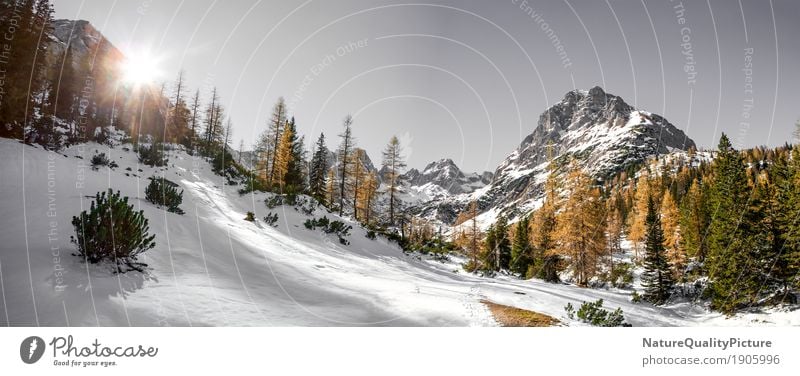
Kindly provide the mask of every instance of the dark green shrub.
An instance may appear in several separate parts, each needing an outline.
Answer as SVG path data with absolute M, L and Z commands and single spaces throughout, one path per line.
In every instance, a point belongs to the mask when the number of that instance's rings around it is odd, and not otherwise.
M 296 194 L 279 194 L 265 199 L 265 204 L 269 209 L 273 209 L 278 206 L 285 205 L 294 206 L 305 203 L 304 201 L 300 200 Z
M 267 208 L 272 209 L 276 208 L 276 207 L 284 204 L 283 197 L 284 196 L 279 195 L 275 195 L 265 199 L 265 204 Z
M 366 234 L 366 237 L 371 240 L 375 240 L 376 238 L 376 232 L 372 230 L 368 230 Z
M 248 211 L 246 214 L 245 220 L 247 221 L 254 222 L 255 220 L 255 216 L 253 212 Z
M 625 322 L 623 312 L 620 308 L 610 312 L 603 308 L 603 299 L 600 299 L 595 302 L 584 302 L 578 310 L 576 316 L 583 322 L 594 326 L 608 327 L 631 326 Z M 573 308 L 570 302 L 565 308 L 568 313 L 569 317 L 573 319 L 572 312 Z
M 312 230 L 318 228 L 322 229 L 322 231 L 328 234 L 335 234 L 342 245 L 349 245 L 349 241 L 345 238 L 350 235 L 351 226 L 337 220 L 331 221 L 325 216 L 316 219 L 309 219 L 304 222 L 304 226 L 308 229 Z
M 621 288 L 625 288 L 630 286 L 633 282 L 634 277 L 633 272 L 633 264 L 629 263 L 618 263 L 613 265 L 609 278 L 610 283 L 615 287 Z
M 178 207 L 182 202 L 183 189 L 179 193 L 177 189 L 178 184 L 161 177 L 152 178 L 145 190 L 145 196 L 146 200 L 154 204 L 167 208 L 167 211 L 183 215 L 184 211 Z
M 110 162 L 105 153 L 101 153 L 93 155 L 92 160 L 91 158 L 92 169 L 96 170 L 101 166 L 108 166 Z
M 135 212 L 133 205 L 129 204 L 127 197 L 121 198 L 119 192 L 115 193 L 109 188 L 108 192 L 97 193 L 88 211 L 83 211 L 79 216 L 73 217 L 72 222 L 75 229 L 76 235 L 71 237 L 71 241 L 78 247 L 78 255 L 82 256 L 91 263 L 95 263 L 105 260 L 113 260 L 117 265 L 119 272 L 123 272 L 121 266 L 127 266 L 133 269 L 141 271 L 142 264 L 134 262 L 139 255 L 155 246 L 154 235 L 148 235 L 148 221 L 144 216 L 142 211 Z
M 167 160 L 164 155 L 163 150 L 163 144 L 154 143 L 149 146 L 140 146 L 138 158 L 139 162 L 153 167 L 159 167 L 167 165 Z
M 573 306 L 572 304 L 568 302 L 566 306 L 564 308 L 567 313 L 568 318 L 573 319 L 574 319 L 575 315 L 575 311 Z
M 264 218 L 264 222 L 268 225 L 273 227 L 277 227 L 278 214 L 270 212 Z
M 211 162 L 213 172 L 216 174 L 227 178 L 229 182 L 232 180 L 240 177 L 239 171 L 236 166 L 237 166 L 233 157 L 227 150 L 215 150 L 212 156 L 213 158 Z

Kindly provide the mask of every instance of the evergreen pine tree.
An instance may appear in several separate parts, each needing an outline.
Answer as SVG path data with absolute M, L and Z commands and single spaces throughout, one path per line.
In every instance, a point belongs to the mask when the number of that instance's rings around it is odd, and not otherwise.
M 348 177 L 348 168 L 352 153 L 355 146 L 355 141 L 352 132 L 352 125 L 353 121 L 351 116 L 347 115 L 343 122 L 343 132 L 339 135 L 341 139 L 341 143 L 337 153 L 337 157 L 340 165 L 339 168 L 339 187 L 338 191 L 339 207 L 339 215 L 344 216 L 344 203 L 346 188 Z
M 525 216 L 516 224 L 511 249 L 511 258 L 510 271 L 524 277 L 531 263 L 531 257 L 532 249 L 529 236 L 530 216 Z
M 52 6 L 48 0 L 16 0 L 0 2 L 0 28 L 6 35 L 4 42 L 5 48 L 0 66 L 3 83 L 2 87 L 4 91 L 0 105 L 0 137 L 12 137 L 20 140 L 26 138 L 26 125 L 34 109 L 38 108 L 42 112 L 41 103 L 37 104 L 37 99 L 42 97 L 42 93 L 48 85 L 43 85 L 46 58 L 50 44 L 46 42 L 52 36 Z M 14 30 L 13 34 L 9 34 L 9 30 Z M 10 40 L 9 35 L 14 35 Z
M 729 314 L 742 306 L 753 302 L 758 289 L 759 275 L 751 272 L 752 263 L 759 259 L 755 254 L 763 244 L 758 234 L 748 222 L 753 214 L 748 206 L 750 195 L 745 166 L 741 154 L 733 148 L 727 136 L 723 133 L 720 139 L 717 155 L 714 161 L 714 178 L 711 190 L 712 219 L 710 223 L 708 239 L 709 254 L 707 258 L 707 263 L 710 282 L 709 287 L 713 308 Z
M 793 283 L 796 288 L 800 288 L 800 218 L 800 183 L 800 146 L 796 145 L 792 148 L 791 156 L 791 160 L 788 167 L 787 178 L 781 182 L 778 189 L 781 200 L 781 205 L 779 206 L 780 216 L 779 225 L 781 229 L 781 239 L 783 242 L 781 255 L 784 268 L 781 274 L 785 279 L 787 283 Z
M 401 204 L 398 195 L 402 191 L 403 179 L 402 173 L 406 166 L 402 153 L 402 149 L 397 136 L 392 136 L 388 144 L 383 152 L 383 168 L 385 172 L 384 179 L 386 183 L 386 193 L 388 194 L 389 206 L 389 225 L 395 225 L 395 211 Z
M 561 184 L 555 172 L 555 165 L 551 157 L 548 167 L 549 173 L 545 185 L 545 199 L 543 205 L 533 214 L 532 223 L 533 232 L 531 238 L 532 252 L 531 263 L 526 274 L 526 278 L 536 277 L 554 283 L 560 280 L 559 274 L 562 269 L 562 263 L 561 256 L 556 250 L 555 233 L 557 228 L 556 215 L 561 205 L 559 194 Z M 552 146 L 548 146 L 548 154 L 552 154 Z
M 75 60 L 72 46 L 68 45 L 60 61 L 60 71 L 57 71 L 56 92 L 56 97 L 54 100 L 56 117 L 70 124 L 69 138 L 73 141 L 83 138 L 84 135 L 79 135 L 78 125 L 75 123 L 76 117 L 76 106 L 79 90 L 79 80 L 74 66 Z
M 642 275 L 642 284 L 645 289 L 643 296 L 644 299 L 654 304 L 659 305 L 665 303 L 669 297 L 674 283 L 664 247 L 664 235 L 662 230 L 660 217 L 651 198 L 648 201 L 647 215 L 645 220 L 646 228 L 645 250 L 644 261 L 644 271 Z
M 501 215 L 494 224 L 492 224 L 486 233 L 484 251 L 481 258 L 481 268 L 486 271 L 493 271 L 508 270 L 511 257 L 511 243 L 508 237 L 508 225 L 505 217 Z
M 309 170 L 309 189 L 311 196 L 320 201 L 324 201 L 327 182 L 326 175 L 327 175 L 328 157 L 329 151 L 325 143 L 325 136 L 321 133 L 315 146 Z
M 287 172 L 285 178 L 285 182 L 288 187 L 290 192 L 303 192 L 306 187 L 306 178 L 307 176 L 305 142 L 304 136 L 298 136 L 294 117 L 292 117 L 287 125 L 287 130 L 291 130 L 290 145 L 290 150 L 291 158 L 287 168 Z
M 708 190 L 701 180 L 694 179 L 690 184 L 690 187 L 681 204 L 680 211 L 680 226 L 682 229 L 681 239 L 685 250 L 688 257 L 696 257 L 699 261 L 703 261 L 707 253 L 705 237 L 707 233 L 709 219 L 708 204 Z

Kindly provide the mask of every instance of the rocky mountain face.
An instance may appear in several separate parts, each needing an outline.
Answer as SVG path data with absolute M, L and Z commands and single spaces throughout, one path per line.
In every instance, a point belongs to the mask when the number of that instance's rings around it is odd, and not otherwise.
M 490 183 L 493 176 L 492 172 L 485 172 L 481 174 L 473 173 L 467 174 L 463 173 L 455 163 L 450 159 L 444 159 L 430 163 L 421 171 L 413 168 L 404 174 L 405 179 L 411 187 L 420 187 L 430 184 L 437 186 L 454 195 L 472 192 Z
M 59 42 L 59 46 L 53 47 L 62 51 L 68 40 L 70 45 L 74 49 L 75 53 L 82 55 L 89 53 L 98 54 L 98 56 L 115 58 L 120 60 L 124 58 L 123 54 L 118 50 L 97 30 L 87 21 L 83 20 L 71 20 L 61 19 L 53 21 L 53 32 L 55 39 Z
M 360 152 L 360 160 L 363 170 L 369 172 L 373 172 L 380 176 L 379 172 L 374 165 L 368 154 L 366 150 L 360 148 L 356 148 L 350 152 L 354 154 Z M 333 168 L 338 172 L 341 167 L 341 162 L 336 151 L 329 151 L 327 159 L 328 165 L 328 169 Z
M 162 131 L 169 108 L 169 100 L 154 84 L 126 85 L 123 79 L 124 54 L 118 49 L 87 21 L 58 19 L 52 22 L 53 31 L 48 46 L 48 68 L 45 73 L 50 80 L 58 81 L 67 48 L 71 50 L 72 59 L 71 63 L 79 78 L 76 89 L 80 94 L 80 102 L 89 104 L 93 121 L 88 121 L 87 132 L 91 133 L 112 124 L 128 131 L 139 126 L 137 134 L 155 134 Z M 135 111 L 127 111 L 127 109 L 138 109 Z M 169 128 L 166 134 L 172 134 Z M 172 90 L 168 87 L 166 93 Z M 112 121 L 115 115 L 119 117 Z M 121 116 L 124 111 L 126 116 Z
M 459 213 L 472 201 L 477 201 L 480 212 L 502 213 L 512 218 L 535 209 L 538 205 L 550 160 L 554 163 L 555 173 L 562 174 L 571 160 L 575 160 L 582 169 L 599 181 L 610 178 L 620 172 L 643 164 L 647 158 L 677 151 L 684 151 L 696 146 L 691 139 L 661 116 L 633 108 L 620 97 L 607 93 L 601 87 L 595 87 L 587 91 L 577 90 L 568 92 L 560 102 L 549 108 L 541 114 L 536 128 L 496 169 L 491 184 L 480 190 L 431 201 L 416 207 L 416 214 L 452 225 Z
M 125 56 L 86 20 L 72 20 L 60 19 L 53 22 L 53 34 L 50 45 L 48 47 L 49 52 L 47 58 L 54 62 L 62 58 L 68 44 L 72 49 L 74 58 L 73 64 L 77 65 L 78 61 L 85 60 L 89 63 L 93 63 L 95 80 L 100 80 L 104 83 L 118 80 L 121 76 L 120 67 Z M 59 64 L 49 64 L 54 67 Z

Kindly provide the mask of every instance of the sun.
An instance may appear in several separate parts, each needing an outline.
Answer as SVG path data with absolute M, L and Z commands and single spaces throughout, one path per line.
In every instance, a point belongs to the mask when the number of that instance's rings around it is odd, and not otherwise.
M 128 55 L 122 63 L 122 78 L 125 83 L 133 85 L 143 85 L 153 83 L 160 75 L 157 58 L 146 52 L 139 52 Z

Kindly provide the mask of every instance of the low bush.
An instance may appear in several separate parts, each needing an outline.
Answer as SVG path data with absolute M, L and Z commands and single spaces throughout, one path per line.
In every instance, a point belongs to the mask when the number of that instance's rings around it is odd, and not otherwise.
M 625 323 L 624 318 L 623 311 L 619 308 L 611 312 L 603 308 L 603 299 L 600 299 L 595 302 L 583 302 L 579 309 L 575 312 L 571 303 L 569 303 L 565 306 L 565 310 L 569 318 L 574 319 L 576 315 L 580 321 L 587 323 L 593 326 L 609 327 L 630 326 L 630 324 Z
M 183 214 L 184 212 L 179 206 L 182 202 L 183 189 L 179 193 L 177 189 L 177 184 L 161 177 L 152 178 L 145 190 L 145 196 L 146 200 L 154 204 L 165 207 L 167 211 L 179 214 Z
M 255 220 L 255 216 L 253 212 L 248 211 L 244 220 L 252 222 L 256 221 Z
M 277 227 L 278 214 L 270 212 L 264 218 L 264 222 L 268 225 L 273 227 Z
M 77 255 L 82 256 L 90 263 L 96 263 L 106 260 L 115 261 L 118 272 L 124 272 L 123 266 L 136 270 L 142 271 L 143 264 L 135 262 L 139 255 L 155 246 L 154 235 L 149 235 L 148 221 L 144 216 L 143 211 L 135 211 L 133 205 L 129 204 L 127 197 L 121 197 L 119 192 L 114 193 L 110 188 L 107 192 L 98 192 L 88 211 L 81 212 L 79 216 L 73 217 L 72 221 L 76 234 L 70 239 L 78 248 Z
M 91 160 L 92 169 L 96 170 L 101 166 L 108 166 L 110 162 L 105 153 L 94 154 Z
M 609 276 L 609 281 L 613 287 L 622 288 L 626 288 L 630 286 L 633 282 L 634 277 L 633 272 L 633 264 L 629 263 L 618 263 L 613 265 L 611 272 Z
M 315 219 L 309 219 L 304 222 L 304 226 L 308 229 L 313 230 L 319 228 L 324 232 L 328 234 L 335 234 L 338 238 L 339 242 L 344 245 L 348 245 L 351 243 L 345 238 L 350 235 L 350 232 L 353 226 L 347 225 L 343 222 L 336 220 L 331 221 L 325 216 Z
M 167 165 L 167 160 L 164 155 L 163 150 L 162 144 L 154 143 L 149 146 L 139 146 L 139 152 L 138 159 L 140 163 L 153 167 L 159 167 Z
M 265 199 L 265 204 L 269 209 L 273 209 L 278 206 L 285 205 L 294 206 L 299 204 L 300 202 L 296 194 L 285 194 L 281 195 L 275 195 Z

